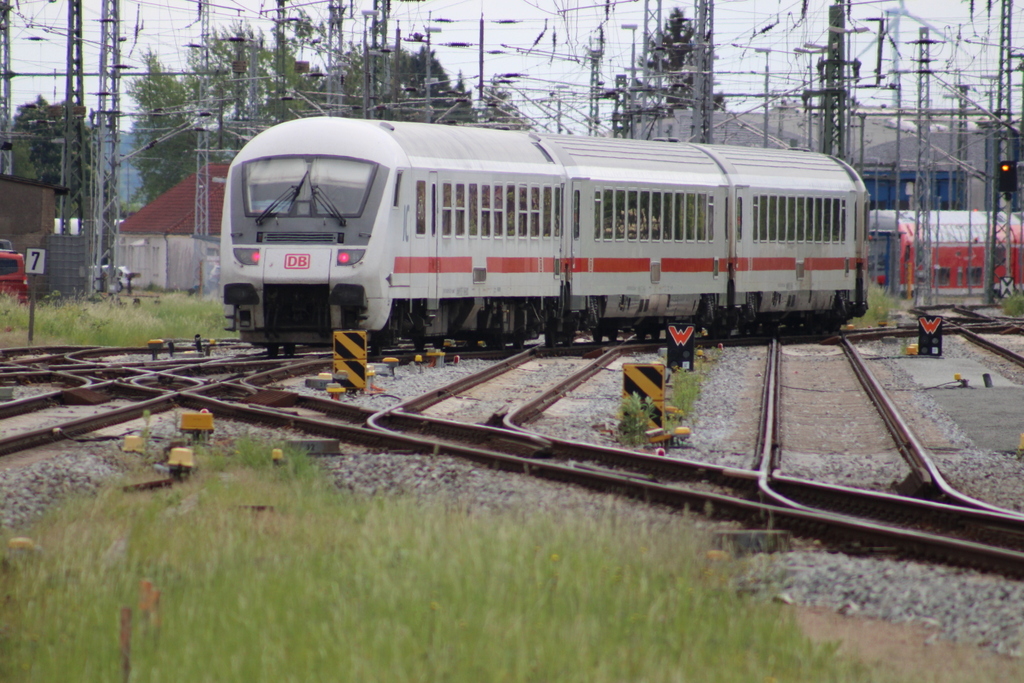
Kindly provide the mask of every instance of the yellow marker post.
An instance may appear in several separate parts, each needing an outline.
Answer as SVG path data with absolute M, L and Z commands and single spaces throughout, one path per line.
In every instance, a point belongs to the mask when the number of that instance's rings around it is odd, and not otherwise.
M 628 397 L 634 393 L 639 395 L 641 399 L 649 398 L 654 407 L 654 413 L 651 421 L 655 427 L 661 428 L 663 424 L 665 385 L 665 366 L 661 364 L 642 364 L 624 363 L 623 367 L 623 397 Z
M 347 378 L 343 381 L 338 381 L 346 388 L 360 391 L 366 389 L 367 357 L 367 332 L 363 330 L 348 330 L 344 331 L 335 331 L 333 337 L 333 374 L 337 376 L 343 373 L 347 373 Z

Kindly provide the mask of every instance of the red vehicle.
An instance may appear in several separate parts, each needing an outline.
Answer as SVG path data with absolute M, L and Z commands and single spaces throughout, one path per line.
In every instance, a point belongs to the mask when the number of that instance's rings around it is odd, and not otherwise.
M 0 249 L 0 294 L 5 294 L 16 296 L 20 303 L 26 303 L 28 298 L 28 286 L 24 258 L 21 254 L 14 251 Z

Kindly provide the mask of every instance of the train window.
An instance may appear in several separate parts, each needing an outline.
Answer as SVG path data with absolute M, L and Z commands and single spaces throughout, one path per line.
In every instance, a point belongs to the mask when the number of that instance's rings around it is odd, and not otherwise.
M 772 242 L 777 241 L 778 213 L 778 197 L 774 196 L 768 196 L 768 226 L 767 241 Z
M 786 200 L 787 209 L 786 224 L 787 229 L 786 234 L 786 240 L 789 242 L 796 242 L 796 227 L 797 223 L 796 212 L 796 203 L 797 199 L 794 197 L 788 197 Z
M 639 214 L 638 193 L 636 190 L 627 191 L 627 207 L 626 214 L 627 238 L 631 241 L 637 240 L 638 236 L 638 226 Z
M 393 200 L 393 206 L 398 208 L 399 204 L 400 189 L 403 172 L 399 170 L 396 175 L 395 187 L 394 191 Z
M 706 211 L 705 220 L 706 230 L 704 239 L 710 242 L 714 240 L 714 226 L 715 222 L 714 205 L 714 195 L 703 195 L 706 202 Z M 725 209 L 726 215 L 728 212 L 728 206 L 726 205 Z
M 574 190 L 572 198 L 572 223 L 573 239 L 579 239 L 581 233 L 580 229 L 581 217 L 581 198 L 579 190 Z
M 651 192 L 651 223 L 650 228 L 652 241 L 661 241 L 662 218 L 663 198 L 662 192 Z
M 707 195 L 703 193 L 695 195 L 696 201 L 695 226 L 695 240 L 700 241 L 707 239 L 707 220 L 708 216 L 707 209 Z
M 763 242 L 767 242 L 769 237 L 769 226 L 772 220 L 771 213 L 771 208 L 770 197 L 766 195 L 762 195 L 760 199 L 759 208 L 759 239 Z
M 530 187 L 530 236 L 535 238 L 540 236 L 541 222 L 541 192 L 539 187 Z
M 491 215 L 490 209 L 491 205 L 491 186 L 482 184 L 480 198 L 481 202 L 480 225 L 480 233 L 481 237 L 490 237 Z
M 673 209 L 673 220 L 674 230 L 673 239 L 677 242 L 681 242 L 686 239 L 686 195 L 680 193 L 676 195 L 675 209 Z
M 944 286 L 948 287 L 950 284 L 950 267 L 943 267 L 937 266 L 934 268 L 935 274 L 935 283 L 939 286 Z
M 469 236 L 477 236 L 479 231 L 478 224 L 478 188 L 477 184 L 468 184 L 468 212 Z
M 607 202 L 602 202 L 602 190 L 595 190 L 594 197 L 594 208 L 593 212 L 594 220 L 594 237 L 595 241 L 602 239 L 602 224 L 605 219 L 605 215 L 602 208 L 603 204 L 607 204 Z M 608 230 L 610 233 L 610 224 Z
M 466 223 L 465 216 L 465 185 L 460 183 L 455 186 L 455 210 L 454 214 L 455 220 L 455 234 L 460 237 L 465 236 Z
M 846 213 L 843 209 L 844 201 L 836 198 L 833 202 L 833 242 L 839 242 L 844 239 L 844 234 L 846 231 L 846 227 L 843 223 L 843 219 L 846 217 Z
M 518 218 L 519 234 L 520 237 L 526 237 L 528 234 L 529 220 L 529 209 L 528 188 L 525 186 L 519 186 L 519 214 Z
M 796 229 L 795 242 L 801 242 L 804 240 L 805 230 L 806 206 L 806 198 L 802 197 L 798 197 L 796 200 Z
M 638 229 L 638 238 L 642 241 L 648 241 L 650 238 L 650 214 L 651 210 L 650 197 L 651 193 L 647 191 L 641 191 L 639 195 L 639 203 L 637 215 Z
M 507 224 L 506 225 L 506 235 L 510 237 L 515 237 L 516 233 L 516 189 L 514 185 L 508 185 L 506 188 L 506 199 L 505 203 Z
M 551 237 L 552 225 L 551 226 L 552 203 L 552 187 L 543 187 L 542 222 L 542 233 L 544 237 Z
M 675 212 L 674 209 L 674 194 L 666 192 L 663 196 L 663 220 L 662 239 L 667 241 L 673 239 L 674 221 Z
M 833 222 L 833 206 L 834 202 L 832 198 L 825 198 L 825 207 L 823 235 L 823 241 L 828 242 L 832 240 Z
M 736 208 L 736 241 L 738 242 L 742 240 L 743 204 L 743 197 L 737 197 Z
M 417 235 L 424 235 L 426 232 L 426 182 L 419 179 L 416 183 L 416 226 L 415 230 Z
M 807 242 L 821 242 L 821 215 L 822 202 L 820 197 L 814 197 L 814 233 L 811 237 L 809 233 L 807 237 Z
M 452 228 L 452 183 L 442 183 L 442 190 L 441 216 L 442 222 L 442 236 L 451 236 Z
M 494 188 L 492 211 L 493 213 L 493 237 L 500 238 L 504 235 L 503 226 L 503 206 L 504 198 L 503 187 L 497 184 Z
M 627 207 L 626 190 L 616 190 L 615 195 L 615 239 L 618 240 L 624 239 L 626 231 Z
M 553 231 L 555 237 L 559 237 L 561 234 L 562 199 L 562 187 L 559 186 L 554 187 L 553 208 Z

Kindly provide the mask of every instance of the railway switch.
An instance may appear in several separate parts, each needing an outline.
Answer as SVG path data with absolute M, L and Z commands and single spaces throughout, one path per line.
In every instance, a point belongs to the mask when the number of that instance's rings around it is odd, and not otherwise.
M 126 435 L 124 441 L 122 448 L 122 451 L 127 452 L 137 452 L 139 453 L 144 452 L 145 443 L 141 435 Z
M 180 430 L 194 438 L 204 438 L 214 430 L 214 422 L 213 415 L 206 410 L 196 413 L 181 413 Z
M 179 447 L 170 449 L 167 465 L 170 472 L 174 478 L 180 479 L 192 473 L 195 466 L 194 454 L 192 449 L 183 447 Z

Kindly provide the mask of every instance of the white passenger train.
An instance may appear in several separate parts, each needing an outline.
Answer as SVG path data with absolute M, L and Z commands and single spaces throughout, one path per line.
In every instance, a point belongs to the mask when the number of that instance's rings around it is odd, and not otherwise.
M 670 321 L 692 321 L 714 333 L 772 331 L 778 326 L 832 329 L 866 309 L 864 282 L 865 188 L 856 173 L 839 159 L 807 152 L 541 134 L 438 125 L 312 117 L 281 124 L 256 136 L 236 156 L 228 174 L 222 230 L 222 280 L 226 316 L 244 340 L 267 346 L 272 355 L 297 344 L 329 343 L 333 329 L 368 329 L 375 348 L 406 338 L 422 344 L 447 338 L 518 344 L 543 332 L 549 344 L 562 342 L 587 329 L 599 340 L 630 328 L 642 336 L 655 335 Z

